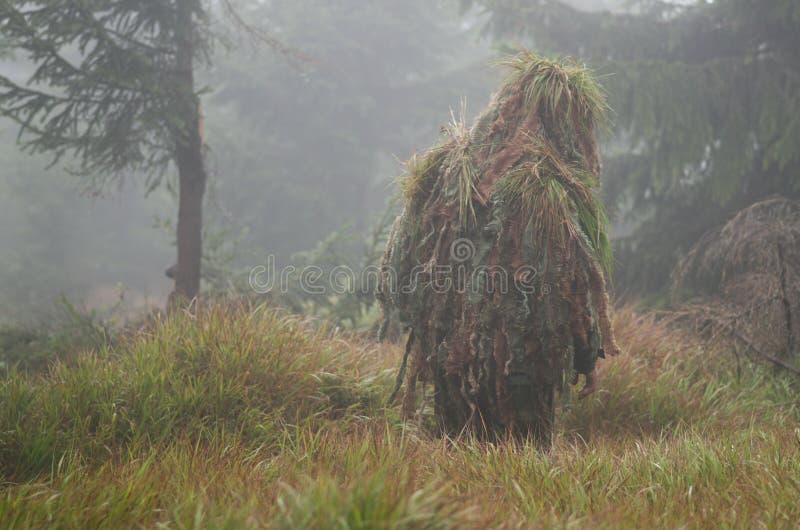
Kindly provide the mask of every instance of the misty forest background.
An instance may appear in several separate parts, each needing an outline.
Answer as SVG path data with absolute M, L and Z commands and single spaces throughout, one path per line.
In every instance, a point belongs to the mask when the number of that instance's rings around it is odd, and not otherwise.
M 800 518 L 800 401 L 800 54 L 799 0 L 136 0 L 0 0 L 0 528 L 555 528 L 794 528 Z M 611 119 L 600 135 L 602 197 L 609 213 L 614 254 L 611 319 L 622 355 L 598 362 L 596 392 L 582 401 L 567 387 L 558 397 L 555 435 L 549 451 L 525 441 L 441 437 L 429 384 L 411 401 L 409 422 L 390 404 L 405 351 L 397 325 L 380 345 L 373 282 L 351 294 L 303 292 L 297 272 L 289 276 L 289 292 L 255 293 L 248 284 L 249 271 L 275 257 L 276 265 L 362 268 L 378 263 L 398 209 L 403 161 L 441 141 L 442 128 L 463 113 L 470 124 L 508 74 L 494 63 L 522 48 L 585 62 L 607 93 Z M 59 55 L 78 58 L 83 37 L 85 72 Z M 23 87 L 38 65 L 42 84 Z
M 470 119 L 484 107 L 503 73 L 491 63 L 521 44 L 546 54 L 578 56 L 592 67 L 609 94 L 612 125 L 602 138 L 604 198 L 612 215 L 616 270 L 615 293 L 662 306 L 667 298 L 673 268 L 700 236 L 752 202 L 776 194 L 797 196 L 800 126 L 797 50 L 799 10 L 793 1 L 757 3 L 736 1 L 702 5 L 623 0 L 555 2 L 489 1 L 330 2 L 326 1 L 268 2 L 240 0 L 236 5 L 247 22 L 278 40 L 288 53 L 273 49 L 225 16 L 214 18 L 211 29 L 220 38 L 209 61 L 197 68 L 197 88 L 201 89 L 209 177 L 205 220 L 204 289 L 246 288 L 247 272 L 273 254 L 278 264 L 343 263 L 361 267 L 378 246 L 404 159 L 436 142 L 441 126 L 465 105 Z M 175 175 L 168 170 L 162 184 L 151 189 L 130 171 L 102 186 L 87 187 L 86 178 L 68 172 L 69 160 L 49 168 L 49 155 L 22 153 L 16 143 L 18 126 L 5 119 L 0 126 L 4 163 L 0 173 L 0 320 L 11 323 L 49 317 L 60 294 L 79 306 L 128 314 L 149 306 L 163 306 L 172 284 L 163 271 L 174 263 Z M 32 71 L 24 57 L 8 48 L 2 55 L 2 71 L 20 81 Z M 286 304 L 313 312 L 326 305 L 292 298 Z M 352 322 L 352 305 L 324 314 Z
M 238 9 L 304 57 L 294 62 L 240 31 L 230 20 L 222 19 L 214 29 L 223 37 L 208 66 L 199 72 L 198 86 L 210 89 L 202 99 L 210 179 L 206 211 L 206 278 L 215 281 L 206 287 L 222 286 L 220 274 L 233 281 L 273 253 L 281 265 L 292 262 L 294 253 L 311 249 L 338 229 L 363 239 L 387 205 L 394 179 L 403 170 L 399 161 L 434 141 L 450 107 L 457 108 L 466 96 L 474 113 L 487 102 L 494 80 L 487 69 L 492 56 L 488 41 L 478 39 L 479 20 L 472 16 L 460 18 L 456 7 L 421 1 L 368 3 L 315 1 L 309 2 L 241 2 Z M 147 303 L 162 307 L 172 286 L 163 271 L 175 262 L 174 236 L 175 176 L 167 174 L 165 185 L 149 193 L 135 174 L 102 189 L 86 191 L 83 178 L 66 173 L 61 164 L 46 171 L 50 156 L 21 153 L 15 142 L 18 126 L 3 121 L 2 217 L 2 254 L 0 298 L 3 320 L 46 314 L 60 293 L 97 309 L 115 305 L 123 287 L 127 306 L 140 307 Z M 1 66 L 21 76 L 30 73 L 30 67 L 9 52 Z

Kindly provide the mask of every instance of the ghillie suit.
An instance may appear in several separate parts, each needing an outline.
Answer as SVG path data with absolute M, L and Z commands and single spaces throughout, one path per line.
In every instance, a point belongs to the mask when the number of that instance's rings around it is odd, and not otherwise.
M 466 428 L 478 434 L 531 434 L 543 445 L 549 445 L 553 425 L 555 392 L 563 389 L 570 372 L 592 374 L 597 355 L 618 353 L 608 314 L 608 299 L 604 277 L 611 261 L 604 210 L 598 196 L 599 159 L 593 130 L 604 117 L 605 101 L 587 70 L 570 62 L 551 62 L 524 52 L 505 62 L 513 73 L 471 129 L 453 121 L 442 144 L 411 160 L 402 183 L 406 206 L 395 223 L 386 248 L 378 293 L 386 318 L 393 311 L 410 330 L 403 370 L 409 361 L 403 411 L 409 416 L 415 408 L 417 380 L 434 381 L 435 416 L 443 431 L 454 436 Z

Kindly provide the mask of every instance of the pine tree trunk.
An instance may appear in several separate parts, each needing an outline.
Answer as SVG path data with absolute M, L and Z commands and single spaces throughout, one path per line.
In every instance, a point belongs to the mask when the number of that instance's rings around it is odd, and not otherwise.
M 174 295 L 189 301 L 195 298 L 199 292 L 202 255 L 202 210 L 205 187 L 205 175 L 201 151 L 181 145 L 178 149 L 179 183 L 179 205 L 177 229 L 177 269 L 175 279 Z
M 170 305 L 182 299 L 181 305 L 197 297 L 200 286 L 202 251 L 202 211 L 206 182 L 206 174 L 203 157 L 203 145 L 199 101 L 194 90 L 194 76 L 193 67 L 194 51 L 193 0 L 179 0 L 177 4 L 179 21 L 176 33 L 177 45 L 177 80 L 180 97 L 178 102 L 181 126 L 176 132 L 176 158 L 179 174 L 179 206 L 177 228 L 177 268 L 175 278 L 175 287 L 170 299 Z

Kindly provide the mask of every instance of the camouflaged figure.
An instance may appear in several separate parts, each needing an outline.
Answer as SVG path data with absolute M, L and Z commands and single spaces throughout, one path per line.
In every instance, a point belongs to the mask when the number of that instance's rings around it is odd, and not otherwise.
M 454 436 L 466 430 L 482 435 L 533 435 L 541 445 L 549 445 L 553 427 L 556 392 L 563 391 L 572 375 L 587 374 L 583 396 L 595 389 L 594 367 L 597 357 L 619 353 L 610 323 L 604 274 L 611 262 L 604 211 L 597 194 L 600 165 L 593 130 L 604 114 L 604 99 L 585 68 L 569 63 L 553 63 L 523 52 L 506 63 L 515 71 L 471 129 L 453 121 L 442 144 L 411 160 L 403 184 L 405 207 L 393 226 L 383 260 L 378 296 L 387 317 L 394 313 L 409 330 L 403 370 L 406 385 L 403 409 L 407 416 L 415 412 L 417 381 L 433 382 L 436 419 L 443 431 Z

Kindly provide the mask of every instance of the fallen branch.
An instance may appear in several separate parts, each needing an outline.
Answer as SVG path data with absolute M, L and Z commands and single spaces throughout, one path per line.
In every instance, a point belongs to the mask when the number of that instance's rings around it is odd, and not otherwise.
M 759 357 L 773 364 L 778 367 L 782 368 L 799 377 L 800 377 L 800 369 L 797 368 L 778 358 L 764 352 L 760 349 L 748 339 L 735 329 L 731 323 L 721 323 L 722 327 L 728 329 L 733 337 L 738 340 Z

